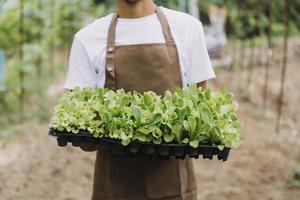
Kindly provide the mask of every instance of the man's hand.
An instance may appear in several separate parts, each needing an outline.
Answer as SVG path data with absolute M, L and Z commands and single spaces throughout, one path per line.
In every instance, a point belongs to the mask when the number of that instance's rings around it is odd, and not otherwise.
M 82 150 L 86 152 L 90 152 L 97 151 L 99 149 L 99 145 L 93 145 L 83 144 L 79 146 Z
M 197 83 L 197 86 L 202 88 L 202 90 L 205 90 L 207 87 L 207 81 L 202 81 L 204 82 Z

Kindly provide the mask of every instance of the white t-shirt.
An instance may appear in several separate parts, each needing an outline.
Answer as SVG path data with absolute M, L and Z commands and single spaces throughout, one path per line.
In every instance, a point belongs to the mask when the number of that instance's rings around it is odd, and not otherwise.
M 83 28 L 75 35 L 72 46 L 70 55 L 68 75 L 65 84 L 65 89 L 72 89 L 75 87 L 104 87 L 105 79 L 106 46 L 108 29 L 113 15 L 113 13 L 96 20 L 91 24 Z M 183 88 L 189 84 L 201 82 L 216 77 L 210 61 L 206 47 L 203 27 L 200 21 L 193 17 L 184 13 L 161 7 L 162 11 L 166 16 L 174 39 L 177 46 L 183 83 Z M 156 13 L 145 17 L 133 19 L 125 19 L 119 18 L 116 30 L 116 45 L 140 44 L 153 43 L 165 43 L 161 25 Z

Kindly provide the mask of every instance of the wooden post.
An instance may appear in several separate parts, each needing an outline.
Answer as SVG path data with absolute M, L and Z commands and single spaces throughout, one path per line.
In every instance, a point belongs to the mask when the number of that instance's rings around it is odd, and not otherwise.
M 246 54 L 247 42 L 246 38 L 244 38 L 241 40 L 240 51 L 240 64 L 239 62 L 240 67 L 239 68 L 243 71 L 245 68 L 245 59 L 246 55 L 244 54 Z
M 186 12 L 186 0 L 178 0 L 178 5 L 179 11 L 184 12 Z
M 255 2 L 254 6 L 254 10 L 251 11 L 255 12 L 255 23 L 253 29 L 253 37 L 250 41 L 250 51 L 251 49 L 250 59 L 248 65 L 248 98 L 250 98 L 250 90 L 252 82 L 253 75 L 253 71 L 255 63 L 256 47 L 256 33 L 258 25 L 258 15 L 259 13 L 257 11 L 257 5 Z
M 36 71 L 38 82 L 39 82 L 42 75 L 42 62 L 43 64 L 42 54 L 39 54 L 39 55 L 36 61 Z M 38 6 L 37 6 L 41 13 L 42 11 L 43 13 L 43 1 L 39 0 L 38 1 Z M 40 44 L 42 47 L 42 38 L 40 38 Z
M 1 48 L 0 51 L 0 99 L 1 97 L 1 93 L 5 91 L 5 72 L 6 74 L 5 69 L 5 54 L 3 50 Z
M 232 55 L 232 62 L 230 67 L 233 72 L 235 69 L 235 67 L 237 59 L 237 53 L 238 45 L 238 41 L 237 39 L 233 37 L 231 43 L 232 41 L 231 57 Z
M 265 76 L 264 80 L 263 97 L 263 108 L 264 114 L 266 111 L 266 107 L 268 95 L 268 91 L 269 73 L 270 67 L 272 64 L 273 44 L 272 35 L 273 18 L 273 14 L 274 0 L 270 0 L 269 5 L 269 24 L 267 40 L 268 41 L 267 56 L 267 61 L 265 64 Z
M 253 73 L 253 71 L 255 63 L 254 60 L 255 62 L 256 48 L 256 40 L 255 35 L 250 41 L 250 51 L 251 49 L 250 55 L 250 59 L 248 65 L 248 94 L 250 97 L 249 91 L 250 93 L 250 88 L 252 83 Z
M 47 110 L 44 103 L 45 99 L 45 91 L 43 90 L 43 86 L 42 82 L 43 80 L 42 78 L 43 74 L 43 70 L 42 65 L 43 67 L 43 57 L 42 53 L 39 53 L 38 56 L 35 61 L 36 75 L 36 95 L 38 95 L 38 98 L 36 98 L 36 101 L 38 109 L 38 113 L 37 113 L 41 119 L 47 112 Z M 44 1 L 38 0 L 37 0 L 37 7 L 40 12 L 44 12 L 44 6 L 45 8 Z M 42 51 L 44 50 L 42 48 L 43 44 L 43 38 L 40 38 L 39 44 Z M 43 26 L 43 30 L 45 27 L 46 26 Z M 40 19 L 44 20 L 43 18 Z
M 56 13 L 56 0 L 54 0 L 52 1 L 51 12 L 51 31 L 51 37 L 49 43 L 49 58 L 48 56 L 49 62 L 50 74 L 53 78 L 54 75 L 55 55 L 55 41 L 56 43 L 53 32 L 57 31 L 56 30 L 56 21 L 55 23 L 56 17 L 55 19 Z
M 22 123 L 24 120 L 24 112 L 25 96 L 25 92 L 24 81 L 25 75 L 22 64 L 23 60 L 23 52 L 24 34 L 24 0 L 20 0 L 19 5 L 20 18 L 19 19 L 19 32 L 20 36 L 19 47 L 19 71 L 20 89 L 19 97 L 20 115 L 20 122 Z
M 198 1 L 199 0 L 189 0 L 188 2 L 189 14 L 190 14 L 198 19 L 200 18 L 199 14 Z
M 233 42 L 233 47 L 232 52 L 233 50 L 233 56 L 232 67 L 231 67 L 233 71 L 235 70 L 237 59 L 238 61 L 238 56 L 239 52 L 238 49 L 238 45 L 240 40 L 236 38 L 238 36 L 236 35 L 235 34 L 235 30 L 233 30 L 234 36 L 233 34 L 233 38 L 234 38 L 232 42 Z M 240 0 L 237 5 L 238 7 L 238 13 L 237 15 L 239 20 L 241 16 L 241 9 Z
M 285 0 L 284 11 L 285 15 L 285 19 L 284 21 L 285 25 L 284 44 L 284 51 L 281 75 L 281 83 L 280 92 L 278 100 L 277 121 L 276 119 L 276 132 L 279 133 L 280 131 L 280 124 L 281 120 L 283 103 L 284 96 L 284 92 L 286 73 L 287 66 L 288 48 L 289 30 L 289 19 L 290 15 L 289 2 L 288 0 Z
M 0 0 L 0 13 L 1 13 L 3 5 L 5 1 L 4 0 Z

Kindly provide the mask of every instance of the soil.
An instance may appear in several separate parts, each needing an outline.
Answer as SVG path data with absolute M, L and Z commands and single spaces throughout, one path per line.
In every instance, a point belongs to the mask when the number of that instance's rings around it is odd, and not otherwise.
M 210 87 L 215 88 L 226 86 L 235 93 L 240 106 L 239 115 L 245 126 L 242 131 L 243 143 L 241 147 L 232 151 L 228 161 L 223 162 L 216 159 L 212 161 L 199 159 L 194 161 L 195 169 L 198 181 L 199 199 L 204 200 L 251 200 L 255 199 L 270 200 L 300 200 L 300 188 L 293 186 L 293 176 L 300 159 L 300 115 L 300 107 L 296 105 L 300 100 L 300 82 L 297 76 L 300 72 L 299 66 L 300 62 L 300 40 L 293 40 L 289 56 L 289 64 L 287 74 L 286 90 L 284 102 L 281 130 L 279 134 L 275 133 L 275 127 L 277 104 L 276 99 L 278 95 L 281 66 L 278 57 L 270 71 L 270 87 L 268 98 L 267 110 L 264 118 L 261 105 L 262 87 L 264 72 L 262 67 L 253 68 L 253 80 L 249 88 L 247 84 L 248 69 L 231 71 L 223 70 L 217 70 L 218 78 L 210 83 Z M 55 139 L 47 136 L 48 124 L 40 124 L 26 123 L 13 140 L 0 146 L 0 200 L 87 200 L 91 198 L 93 172 L 95 153 L 88 153 L 69 146 L 64 148 L 57 147 Z M 62 81 L 49 88 L 49 96 L 53 99 L 57 99 L 62 92 Z M 281 49 L 279 45 L 277 49 L 279 56 Z

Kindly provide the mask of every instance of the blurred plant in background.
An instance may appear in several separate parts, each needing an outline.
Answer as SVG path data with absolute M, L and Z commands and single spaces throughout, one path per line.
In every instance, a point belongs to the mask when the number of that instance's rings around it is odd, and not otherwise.
M 0 92 L 0 129 L 25 120 L 40 120 L 48 117 L 46 92 L 49 84 L 54 82 L 61 73 L 67 69 L 68 53 L 74 35 L 81 27 L 95 19 L 107 14 L 115 9 L 115 0 L 89 0 L 85 1 L 77 0 L 0 0 L 0 50 L 4 51 L 6 58 L 6 69 L 2 73 L 6 72 L 5 90 Z M 198 0 L 200 18 L 203 24 L 210 25 L 209 16 L 209 5 L 213 4 L 221 7 L 225 7 L 228 11 L 228 17 L 226 27 L 228 35 L 235 39 L 243 40 L 256 37 L 267 34 L 270 22 L 268 16 L 270 12 L 269 5 L 269 1 L 249 0 Z M 284 26 L 282 14 L 283 0 L 274 0 L 274 16 L 272 29 L 275 36 L 282 36 L 284 32 Z M 300 1 L 296 0 L 290 0 L 289 6 L 291 11 L 290 22 L 290 33 L 295 34 L 299 32 L 300 26 Z M 187 12 L 189 4 L 187 0 L 155 0 L 156 4 Z
M 227 29 L 229 34 L 243 38 L 247 37 L 254 34 L 261 34 L 268 30 L 268 18 L 270 1 L 250 0 L 205 0 L 199 0 L 200 15 L 201 21 L 205 24 L 210 24 L 207 10 L 210 4 L 214 4 L 220 6 L 220 7 L 225 6 L 229 11 L 228 21 L 227 25 Z M 274 20 L 273 31 L 275 36 L 282 36 L 284 32 L 284 27 L 283 23 L 282 10 L 284 2 L 283 0 L 274 0 L 274 16 Z M 300 1 L 296 0 L 290 0 L 289 5 L 291 10 L 290 23 L 290 33 L 298 33 L 300 29 Z
M 85 15 L 89 10 L 91 1 L 69 0 L 20 0 L 18 1 L 2 0 L 0 14 L 0 48 L 5 52 L 6 60 L 6 71 L 5 90 L 0 93 L 0 110 L 1 114 L 0 119 L 0 129 L 4 129 L 12 124 L 18 124 L 19 121 L 30 120 L 37 120 L 46 118 L 48 114 L 47 107 L 46 91 L 49 84 L 54 81 L 61 71 L 66 69 L 69 49 L 74 35 L 83 25 L 85 21 Z

